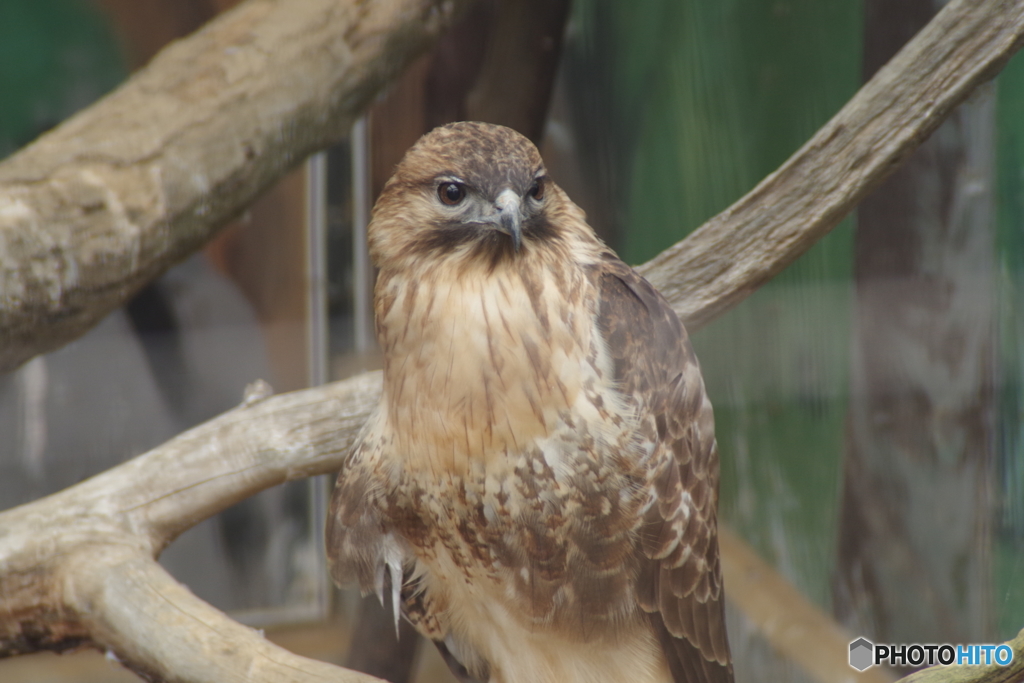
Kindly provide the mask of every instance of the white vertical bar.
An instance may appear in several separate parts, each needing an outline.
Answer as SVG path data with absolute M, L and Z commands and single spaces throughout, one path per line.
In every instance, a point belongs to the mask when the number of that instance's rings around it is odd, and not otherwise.
M 307 355 L 308 386 L 319 386 L 329 381 L 329 357 L 327 283 L 327 153 L 321 152 L 309 157 L 306 167 L 307 267 L 308 276 Z M 316 579 L 315 618 L 325 618 L 330 614 L 331 582 L 325 570 L 327 563 L 323 540 L 329 489 L 329 482 L 326 476 L 309 478 L 311 529 L 319 571 Z
M 307 233 L 309 286 L 308 303 L 308 386 L 318 386 L 328 382 L 328 347 L 327 258 L 326 232 L 327 228 L 327 156 L 324 151 L 310 157 L 307 162 L 306 184 L 307 192 Z
M 354 348 L 360 354 L 374 349 L 375 343 L 372 298 L 372 283 L 373 271 L 367 248 L 367 226 L 369 222 L 372 200 L 369 136 L 369 123 L 364 115 L 354 123 L 351 134 L 353 199 L 353 244 Z

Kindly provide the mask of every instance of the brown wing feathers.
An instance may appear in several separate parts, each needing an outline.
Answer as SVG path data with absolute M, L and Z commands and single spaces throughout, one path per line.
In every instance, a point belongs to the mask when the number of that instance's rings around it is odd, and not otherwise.
M 650 614 L 650 620 L 662 642 L 674 679 L 679 683 L 727 683 L 734 680 L 724 625 L 724 603 L 718 554 L 716 517 L 718 464 L 710 405 L 706 401 L 697 363 L 682 324 L 662 297 L 637 273 L 610 254 L 600 268 L 601 305 L 600 324 L 614 362 L 616 377 L 624 394 L 636 396 L 653 420 L 659 449 L 667 453 L 654 480 L 657 500 L 648 512 L 639 542 L 643 555 L 636 588 L 639 605 Z

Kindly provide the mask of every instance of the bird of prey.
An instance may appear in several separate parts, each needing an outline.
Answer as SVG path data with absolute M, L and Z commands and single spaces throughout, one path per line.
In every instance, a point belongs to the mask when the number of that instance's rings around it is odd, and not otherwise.
M 716 517 L 719 469 L 712 409 L 686 331 L 662 296 L 595 236 L 583 213 L 549 177 L 535 145 L 509 128 L 462 121 L 426 133 L 406 154 L 375 205 L 367 239 L 379 274 L 375 289 L 376 334 L 384 355 L 383 394 L 339 476 L 330 508 L 326 540 L 333 578 L 340 584 L 358 581 L 365 593 L 374 590 L 437 645 L 459 678 L 492 683 L 730 682 L 734 679 L 725 629 Z

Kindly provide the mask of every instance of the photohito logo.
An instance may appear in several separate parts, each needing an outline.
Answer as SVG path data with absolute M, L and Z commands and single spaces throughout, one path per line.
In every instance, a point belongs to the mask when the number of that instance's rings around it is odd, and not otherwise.
M 887 664 L 894 666 L 975 665 L 991 665 L 1008 666 L 1013 660 L 1014 652 L 1007 644 L 990 645 L 911 644 L 907 645 L 875 644 L 862 637 L 849 643 L 849 665 L 860 672 L 874 665 Z

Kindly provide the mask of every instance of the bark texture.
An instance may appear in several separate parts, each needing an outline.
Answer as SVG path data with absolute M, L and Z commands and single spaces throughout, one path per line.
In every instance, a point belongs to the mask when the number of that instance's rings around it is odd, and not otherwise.
M 192 36 L 171 44 L 121 87 L 0 164 L 0 372 L 11 370 L 36 354 L 53 350 L 82 334 L 150 280 L 203 245 L 229 219 L 244 209 L 261 191 L 307 155 L 342 138 L 374 95 L 440 34 L 466 0 L 382 0 L 374 2 L 340 2 L 336 0 L 250 0 L 218 17 Z
M 153 560 L 165 546 L 189 526 L 263 489 L 298 478 L 337 471 L 380 392 L 380 373 L 372 373 L 317 389 L 271 397 L 266 384 L 255 384 L 240 407 L 185 433 L 151 451 L 69 489 L 0 514 L 0 657 L 46 649 L 61 651 L 86 643 L 112 651 L 133 670 L 160 680 L 188 682 L 337 680 L 342 671 L 334 667 L 297 657 L 269 643 L 258 632 L 237 623 L 192 595 Z M 353 674 L 340 680 L 371 681 L 372 677 Z

